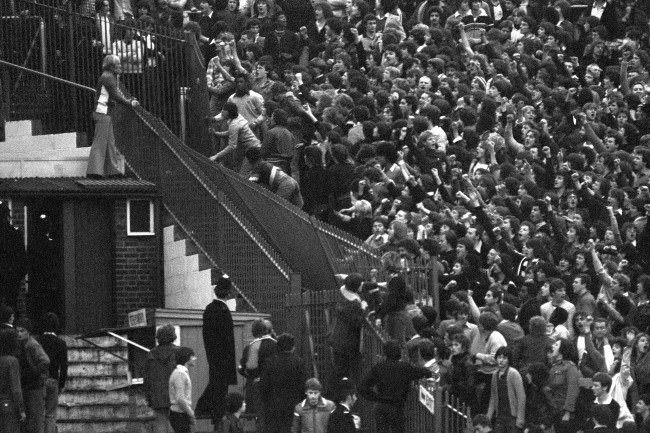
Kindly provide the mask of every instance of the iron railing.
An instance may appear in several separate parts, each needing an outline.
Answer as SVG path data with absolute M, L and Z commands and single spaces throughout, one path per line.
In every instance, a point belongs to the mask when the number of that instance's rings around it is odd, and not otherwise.
M 72 2 L 68 2 L 68 10 L 33 1 L 15 0 L 17 11 L 22 11 L 20 16 L 4 17 L 0 18 L 0 59 L 90 87 L 95 87 L 98 78 L 101 74 L 103 57 L 107 54 L 117 54 L 122 60 L 123 73 L 121 77 L 122 83 L 130 93 L 141 101 L 142 106 L 163 120 L 176 135 L 181 133 L 180 104 L 181 90 L 188 85 L 185 63 L 185 37 L 183 33 L 165 29 L 144 28 L 115 21 L 110 17 L 81 15 L 72 11 Z M 94 101 L 89 101 L 76 89 L 69 86 L 44 86 L 40 78 L 12 71 L 11 81 L 14 85 L 14 111 L 10 114 L 11 119 L 33 117 L 42 113 L 59 112 L 58 119 L 46 115 L 43 124 L 44 132 L 77 131 L 92 136 L 92 126 L 89 117 Z
M 298 349 L 306 363 L 307 371 L 324 381 L 327 392 L 331 392 L 333 383 L 332 356 L 328 341 L 328 337 L 333 325 L 333 313 L 340 295 L 337 290 L 328 291 L 324 290 L 290 294 L 286 296 L 287 310 L 293 319 L 290 327 L 301 344 Z M 425 380 L 412 385 L 404 407 L 406 418 L 405 431 L 409 433 L 430 433 L 434 432 L 457 433 L 466 433 L 471 426 L 471 413 L 469 407 L 450 394 L 447 389 Z M 367 320 L 361 331 L 361 368 L 351 380 L 357 381 L 377 363 L 381 361 L 383 356 L 382 349 L 385 337 L 381 331 L 374 326 Z M 362 420 L 362 431 L 369 433 L 376 432 L 376 426 L 373 411 L 373 404 L 360 398 L 353 410 L 360 415 Z M 419 401 L 419 385 L 424 386 L 434 398 L 433 413 Z
M 203 171 L 187 154 L 189 150 L 160 120 L 142 108 L 120 107 L 115 110 L 114 116 L 116 144 L 125 157 L 128 166 L 138 177 L 155 183 L 160 189 L 165 206 L 175 218 L 182 223 L 186 232 L 215 268 L 224 270 L 232 277 L 241 296 L 257 311 L 271 313 L 279 329 L 283 329 L 285 320 L 283 295 L 295 288 L 297 277 L 272 247 L 264 240 L 232 201 L 207 177 Z

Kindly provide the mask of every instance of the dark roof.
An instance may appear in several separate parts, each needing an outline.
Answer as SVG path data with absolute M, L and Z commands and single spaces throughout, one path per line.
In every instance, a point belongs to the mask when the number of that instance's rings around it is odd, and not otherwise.
M 157 186 L 151 182 L 129 178 L 109 179 L 63 178 L 12 178 L 0 179 L 0 196 L 41 196 L 46 195 L 53 196 L 110 196 L 157 195 Z

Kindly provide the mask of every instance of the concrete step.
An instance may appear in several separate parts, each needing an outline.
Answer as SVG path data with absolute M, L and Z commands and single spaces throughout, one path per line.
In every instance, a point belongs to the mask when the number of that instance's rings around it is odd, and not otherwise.
M 93 348 L 86 348 L 83 347 L 79 348 L 69 348 L 68 353 L 68 359 L 70 363 L 76 362 L 115 363 L 122 362 L 124 361 L 110 353 Z M 113 347 L 109 349 L 116 355 L 126 358 L 128 357 L 128 349 L 123 347 Z
M 110 392 L 104 391 L 89 391 L 67 392 L 63 394 L 59 397 L 59 405 L 68 406 L 92 405 L 107 404 L 115 405 L 118 404 L 128 404 L 130 398 L 129 393 L 125 390 L 115 390 Z
M 58 418 L 69 422 L 73 420 L 93 421 L 94 420 L 108 420 L 117 418 L 134 420 L 139 419 L 147 419 L 152 416 L 152 411 L 146 406 L 146 402 L 143 401 L 144 405 L 128 404 L 103 404 L 91 405 L 65 406 L 59 405 L 57 412 Z
M 111 336 L 106 336 L 90 338 L 86 339 L 90 341 L 88 341 L 81 339 L 76 336 L 68 335 L 63 335 L 59 336 L 66 342 L 68 349 L 75 348 L 92 348 L 96 349 L 96 345 L 97 346 L 104 348 L 126 347 L 127 343 L 121 340 L 115 338 Z
M 21 120 L 19 121 L 10 121 L 5 123 L 5 136 L 7 140 L 15 138 L 38 135 L 42 130 L 42 125 L 40 121 L 28 120 Z
M 202 309 L 213 300 L 212 269 L 206 269 L 206 270 L 172 276 L 165 279 L 165 299 L 167 308 Z
M 142 421 L 116 420 L 108 420 L 103 422 L 97 422 L 63 423 L 57 422 L 57 429 L 58 433 L 151 433 L 151 431 L 147 424 Z
M 77 147 L 77 133 L 63 133 L 61 134 L 53 134 L 29 136 L 15 137 L 7 138 L 5 142 L 0 142 L 0 156 L 16 153 L 27 152 L 43 152 L 55 150 L 60 150 L 73 149 Z
M 90 153 L 90 147 L 77 148 L 73 146 L 73 147 L 61 149 L 35 150 L 25 148 L 5 153 L 0 153 L 0 160 L 5 161 L 60 161 L 75 160 L 85 158 L 87 159 Z M 7 147 L 9 146 L 3 143 L 3 147 Z M 2 148 L 0 148 L 0 152 L 2 152 Z
M 128 373 L 128 365 L 124 363 L 87 362 L 75 362 L 68 365 L 68 377 L 79 377 L 102 376 L 126 376 Z
M 128 385 L 128 379 L 126 375 L 124 376 L 104 376 L 82 377 L 76 377 L 68 378 L 65 391 L 104 391 L 116 387 Z

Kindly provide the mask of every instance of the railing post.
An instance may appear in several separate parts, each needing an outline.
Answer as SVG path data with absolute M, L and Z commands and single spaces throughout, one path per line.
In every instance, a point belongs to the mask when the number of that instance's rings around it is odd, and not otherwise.
M 436 257 L 431 257 L 430 264 L 431 268 L 430 281 L 431 291 L 430 295 L 433 299 L 433 307 L 437 313 L 437 322 L 441 321 L 441 313 L 440 304 L 439 287 L 438 274 L 437 272 L 439 263 Z
M 189 88 L 187 87 L 181 86 L 180 89 L 179 107 L 180 123 L 180 138 L 184 145 L 186 143 L 186 101 Z
M 434 414 L 434 427 L 433 432 L 441 432 L 442 430 L 443 403 L 442 399 L 443 397 L 442 386 L 437 386 L 434 393 L 434 403 L 435 407 Z
M 69 67 L 69 81 L 77 82 L 76 75 L 76 57 L 74 33 L 74 28 L 72 2 L 67 2 L 68 26 L 68 50 L 70 58 Z M 72 110 L 73 122 L 75 126 L 75 130 L 79 131 L 80 128 L 78 110 L 79 105 L 78 100 L 77 92 L 75 88 L 71 88 L 72 104 L 71 103 Z
M 40 40 L 41 48 L 41 69 L 43 73 L 47 73 L 47 63 L 46 59 L 47 53 L 46 45 L 45 28 L 45 23 L 43 18 L 40 18 L 39 23 Z

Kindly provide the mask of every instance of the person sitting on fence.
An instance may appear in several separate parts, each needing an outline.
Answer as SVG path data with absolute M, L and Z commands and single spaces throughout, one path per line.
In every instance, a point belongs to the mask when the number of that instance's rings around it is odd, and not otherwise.
M 404 431 L 405 420 L 404 407 L 411 383 L 416 380 L 433 376 L 429 368 L 415 366 L 401 360 L 401 347 L 398 342 L 391 340 L 384 344 L 383 348 L 385 359 L 376 364 L 366 373 L 359 386 L 359 391 L 362 397 L 375 403 L 375 419 L 378 433 L 400 433 Z
M 323 398 L 321 394 L 323 389 L 322 385 L 318 379 L 314 378 L 309 378 L 305 384 L 305 391 L 306 399 L 296 405 L 291 429 L 291 433 L 325 433 L 327 430 L 328 419 L 335 408 L 334 402 Z

